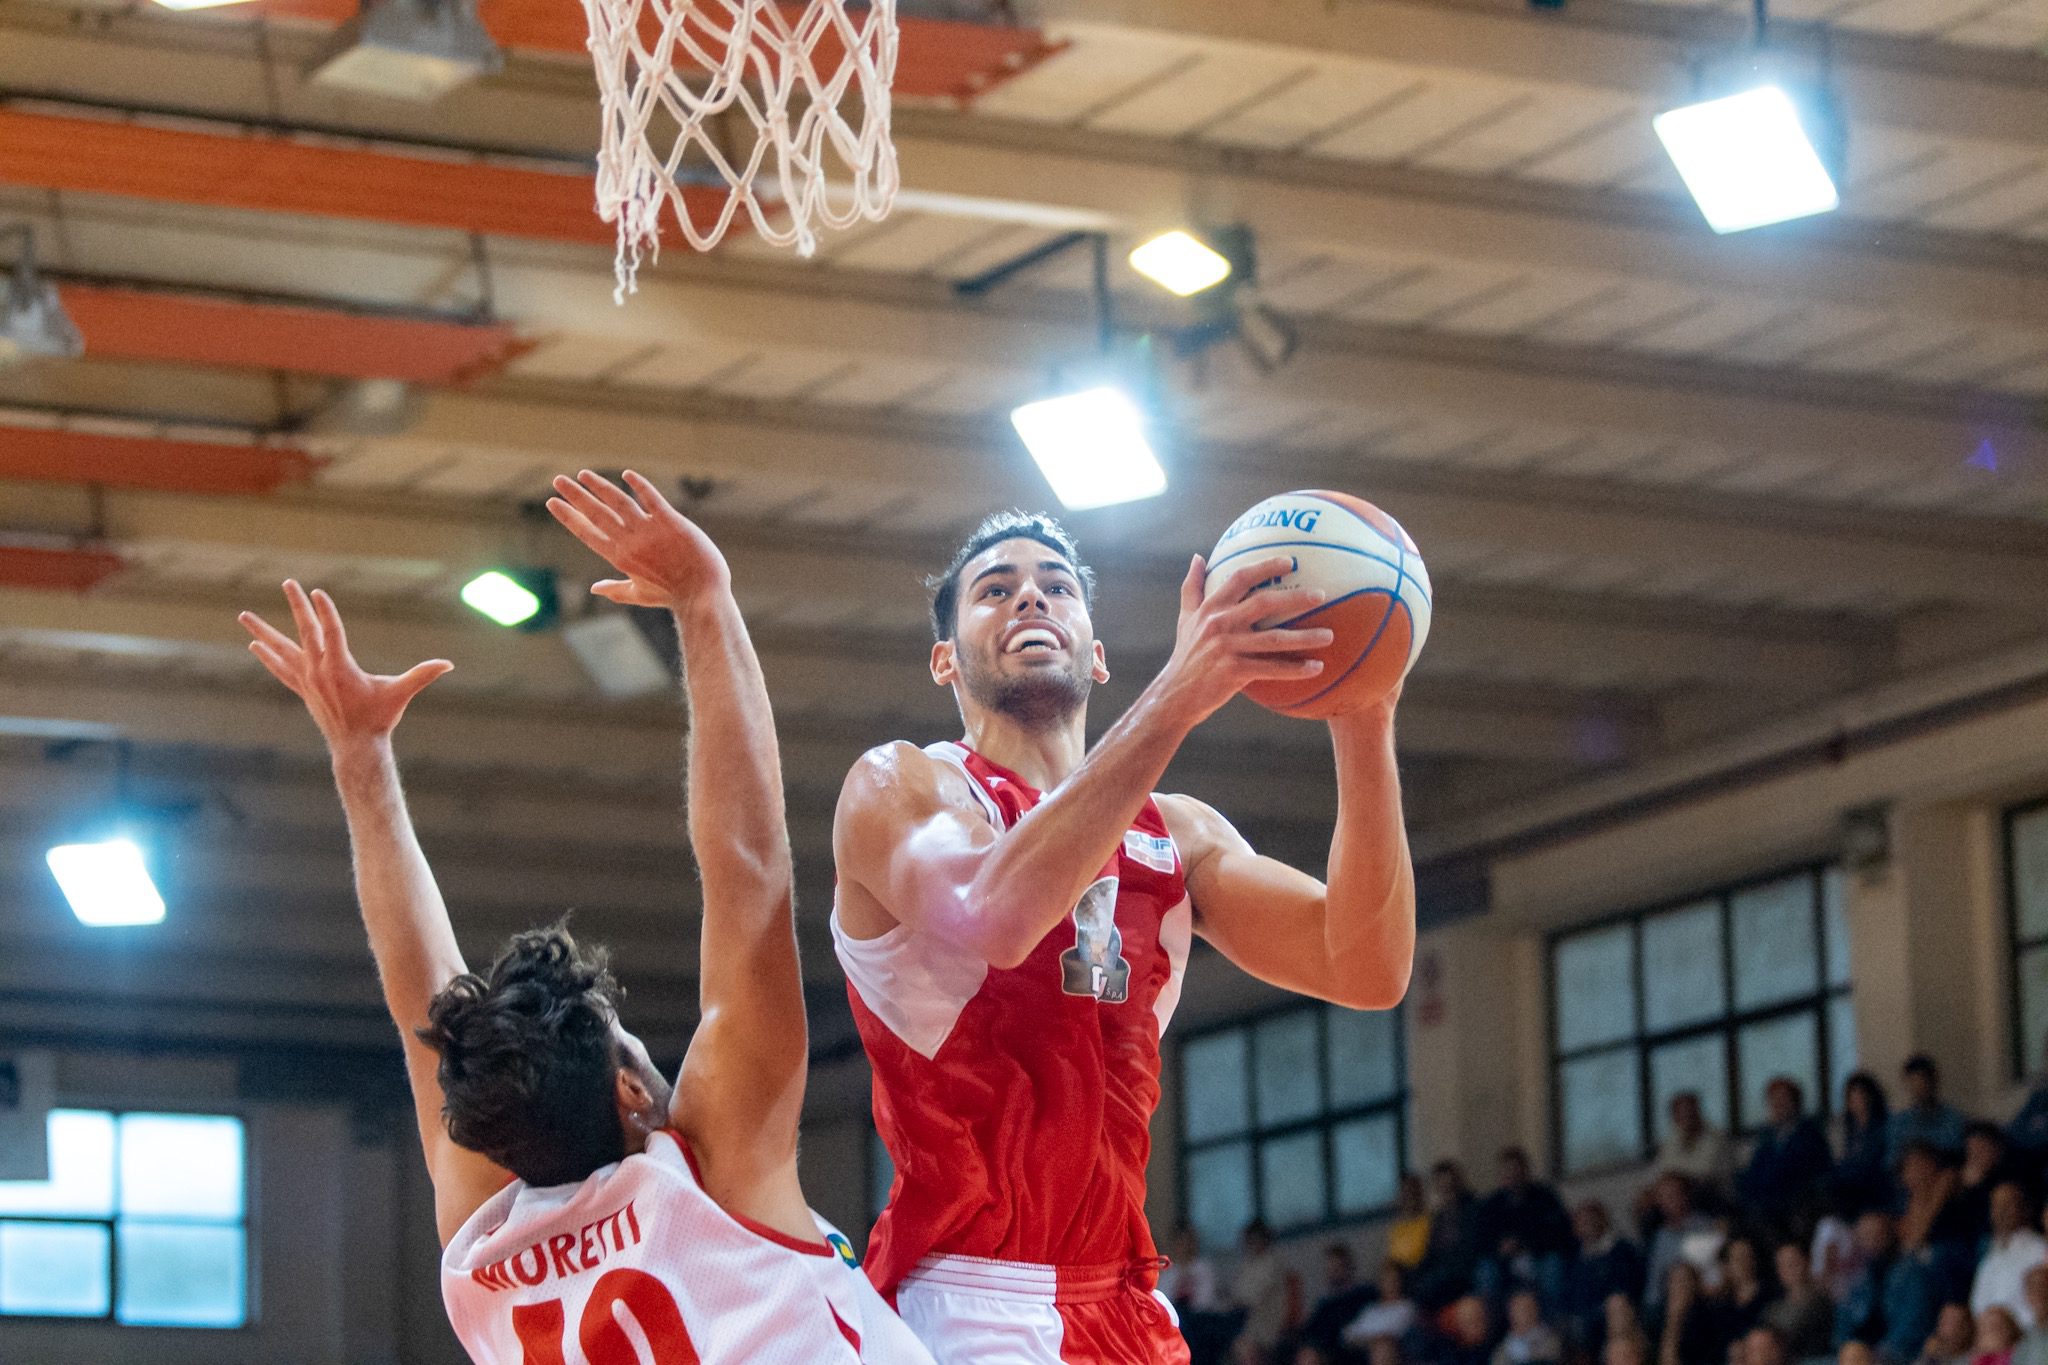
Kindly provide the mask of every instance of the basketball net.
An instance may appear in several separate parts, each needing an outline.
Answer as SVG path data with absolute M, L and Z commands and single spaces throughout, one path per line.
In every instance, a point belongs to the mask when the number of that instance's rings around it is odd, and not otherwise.
M 890 96 L 899 44 L 894 0 L 583 0 L 604 113 L 596 183 L 599 214 L 618 228 L 617 301 L 633 290 L 642 257 L 658 258 L 663 207 L 670 204 L 687 242 L 701 251 L 717 245 L 743 209 L 752 228 L 763 240 L 811 255 L 819 230 L 884 218 L 899 187 L 898 167 L 890 134 Z M 713 183 L 699 163 L 708 164 L 729 189 L 715 219 L 700 225 L 686 201 L 685 186 Z M 739 119 L 722 116 L 737 108 L 756 132 L 749 147 L 728 145 Z M 827 183 L 835 171 L 851 180 L 843 187 Z

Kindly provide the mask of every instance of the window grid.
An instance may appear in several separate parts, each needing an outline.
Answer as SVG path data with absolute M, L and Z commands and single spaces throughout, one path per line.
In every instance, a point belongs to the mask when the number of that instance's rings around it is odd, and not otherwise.
M 1390 1011 L 1393 1087 L 1372 1100 L 1335 1107 L 1330 1106 L 1330 1016 L 1337 1006 L 1289 1005 L 1222 1025 L 1185 1034 L 1179 1056 L 1180 1213 L 1184 1221 L 1191 1219 L 1190 1182 L 1185 1176 L 1191 1161 L 1204 1153 L 1240 1144 L 1246 1147 L 1252 1215 L 1268 1223 L 1276 1234 L 1310 1232 L 1382 1214 L 1392 1207 L 1391 1201 L 1368 1209 L 1338 1210 L 1336 1130 L 1360 1119 L 1392 1117 L 1395 1135 L 1395 1166 L 1391 1190 L 1408 1167 L 1407 1086 L 1403 1011 Z M 1315 1020 L 1317 1112 L 1309 1117 L 1268 1124 L 1261 1121 L 1258 1110 L 1258 1050 L 1255 1034 L 1258 1027 L 1296 1015 L 1311 1015 Z M 1189 1141 L 1187 1059 L 1190 1044 L 1233 1032 L 1243 1034 L 1246 1127 Z M 1312 1132 L 1317 1135 L 1324 1209 L 1319 1220 L 1283 1222 L 1270 1218 L 1262 1153 L 1269 1144 Z
M 84 1111 L 107 1116 L 112 1122 L 115 1136 L 111 1156 L 111 1210 L 104 1216 L 73 1213 L 35 1212 L 0 1212 L 0 1222 L 54 1226 L 89 1226 L 104 1231 L 106 1247 L 107 1308 L 100 1314 L 54 1314 L 0 1309 L 0 1321 L 112 1322 L 141 1329 L 176 1330 L 184 1325 L 152 1322 L 130 1323 L 121 1320 L 122 1289 L 120 1231 L 123 1224 L 134 1226 L 184 1226 L 235 1229 L 243 1237 L 244 1255 L 242 1265 L 244 1314 L 235 1327 L 249 1326 L 247 1275 L 250 1266 L 247 1251 L 247 1167 L 243 1172 L 244 1205 L 242 1217 L 233 1220 L 166 1217 L 162 1215 L 124 1216 L 122 1212 L 122 1120 L 135 1113 L 160 1114 L 168 1111 Z M 222 1328 L 206 1327 L 188 1330 L 218 1331 Z M 218 1115 L 193 1116 L 210 1118 L 233 1117 Z
M 1813 1017 L 1816 1040 L 1814 1058 L 1818 1093 L 1808 1097 L 1822 1116 L 1832 1115 L 1835 1091 L 1846 1077 L 1835 1075 L 1830 1005 L 1851 996 L 1854 984 L 1830 981 L 1826 877 L 1840 870 L 1835 864 L 1817 863 L 1780 870 L 1593 921 L 1551 936 L 1548 946 L 1549 1044 L 1552 1059 L 1550 1086 L 1553 1165 L 1562 1175 L 1580 1175 L 1651 1158 L 1656 1147 L 1659 1116 L 1652 1067 L 1653 1055 L 1668 1045 L 1717 1036 L 1723 1038 L 1728 1130 L 1747 1135 L 1761 1125 L 1744 1123 L 1740 1039 L 1747 1028 L 1801 1015 Z M 1807 879 L 1817 989 L 1749 1008 L 1738 1007 L 1734 899 L 1744 892 L 1796 877 Z M 1712 902 L 1718 913 L 1722 1004 L 1715 1016 L 1653 1031 L 1648 1024 L 1648 984 L 1643 943 L 1645 923 L 1664 914 Z M 1561 1049 L 1557 967 L 1559 948 L 1575 938 L 1617 927 L 1628 925 L 1633 972 L 1632 1033 L 1566 1050 Z M 1574 1167 L 1568 1161 L 1563 1074 L 1573 1061 L 1633 1049 L 1636 1058 L 1638 1147 L 1631 1160 Z
M 2017 834 L 2021 823 L 2048 810 L 2048 796 L 2005 810 L 2002 826 L 2008 936 L 2008 972 L 2012 1077 L 2023 1081 L 2032 1075 L 2044 1041 L 2041 1037 L 2029 1037 L 2024 969 L 2028 958 L 2048 951 L 2048 930 L 2031 935 L 2025 931 Z

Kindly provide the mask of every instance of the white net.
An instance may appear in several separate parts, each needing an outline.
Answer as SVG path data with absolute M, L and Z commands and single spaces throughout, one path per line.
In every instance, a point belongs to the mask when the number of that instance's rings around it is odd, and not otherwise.
M 890 96 L 898 50 L 897 0 L 584 0 L 603 109 L 603 129 L 597 176 L 598 213 L 618 226 L 618 299 L 632 290 L 642 258 L 658 256 L 663 206 L 671 206 L 685 239 L 700 251 L 716 246 L 743 211 L 758 236 L 810 256 L 819 231 L 886 216 L 900 183 L 890 132 Z M 711 194 L 688 195 L 690 186 L 716 191 L 721 178 L 726 189 L 715 214 L 708 210 Z

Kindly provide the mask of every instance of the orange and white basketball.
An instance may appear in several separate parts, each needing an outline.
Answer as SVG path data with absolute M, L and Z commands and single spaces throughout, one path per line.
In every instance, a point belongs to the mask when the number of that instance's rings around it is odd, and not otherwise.
M 1213 592 L 1236 567 L 1282 554 L 1294 559 L 1294 571 L 1261 588 L 1304 587 L 1324 591 L 1328 600 L 1307 614 L 1269 626 L 1324 627 L 1335 631 L 1334 642 L 1315 655 L 1325 662 L 1320 674 L 1306 681 L 1257 683 L 1246 689 L 1246 695 L 1277 713 L 1320 720 L 1381 701 L 1405 677 L 1423 648 L 1431 618 L 1431 587 L 1416 544 L 1393 518 L 1363 499 L 1337 492 L 1304 490 L 1267 498 L 1236 519 L 1220 538 L 1208 560 L 1208 590 Z

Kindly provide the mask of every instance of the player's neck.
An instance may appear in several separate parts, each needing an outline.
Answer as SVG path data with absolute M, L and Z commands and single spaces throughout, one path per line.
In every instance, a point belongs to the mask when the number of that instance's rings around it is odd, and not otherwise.
M 1001 712 L 976 710 L 965 716 L 966 745 L 987 760 L 1016 774 L 1019 779 L 1040 792 L 1049 792 L 1065 781 L 1080 765 L 1086 754 L 1085 707 L 1080 707 L 1067 719 L 1043 726 L 1028 726 Z

